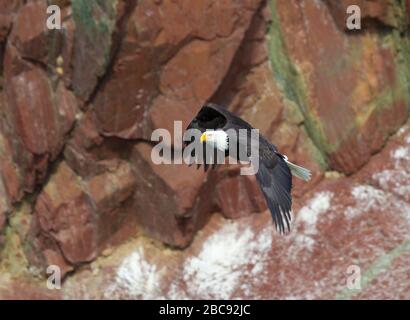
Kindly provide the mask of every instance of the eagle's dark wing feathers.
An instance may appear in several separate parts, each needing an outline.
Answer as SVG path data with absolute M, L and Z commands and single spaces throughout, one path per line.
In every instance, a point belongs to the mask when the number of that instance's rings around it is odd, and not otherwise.
M 256 177 L 262 192 L 264 195 L 269 209 L 276 226 L 280 233 L 284 233 L 290 230 L 291 212 L 292 199 L 291 196 L 292 180 L 290 170 L 283 158 L 283 156 L 276 152 L 274 146 L 261 139 L 260 146 L 259 170 L 256 174 Z

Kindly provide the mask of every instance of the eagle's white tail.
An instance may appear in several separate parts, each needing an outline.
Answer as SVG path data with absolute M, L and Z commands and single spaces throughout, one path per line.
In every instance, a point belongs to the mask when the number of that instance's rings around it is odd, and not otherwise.
M 285 155 L 284 159 L 286 163 L 290 169 L 292 175 L 305 181 L 309 181 L 311 178 L 311 174 L 310 170 L 307 169 L 297 165 L 290 162 L 286 156 Z

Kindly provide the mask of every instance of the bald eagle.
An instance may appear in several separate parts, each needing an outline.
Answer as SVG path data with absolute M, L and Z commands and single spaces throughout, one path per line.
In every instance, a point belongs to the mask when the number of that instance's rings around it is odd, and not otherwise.
M 278 231 L 282 234 L 290 230 L 291 213 L 292 199 L 291 195 L 292 181 L 292 175 L 306 181 L 310 180 L 311 174 L 309 170 L 291 163 L 286 156 L 282 155 L 273 144 L 266 139 L 262 135 L 258 134 L 258 148 L 257 157 L 252 157 L 252 138 L 251 136 L 252 126 L 245 121 L 230 112 L 225 108 L 216 104 L 207 103 L 199 112 L 186 129 L 196 129 L 201 130 L 200 141 L 204 147 L 207 145 L 208 149 L 204 148 L 203 159 L 205 172 L 209 166 L 209 150 L 224 152 L 224 157 L 229 155 L 229 145 L 234 142 L 238 147 L 247 150 L 245 154 L 237 153 L 237 159 L 242 161 L 247 160 L 252 163 L 258 160 L 258 170 L 256 174 L 256 179 L 265 198 L 275 224 Z M 245 129 L 246 132 L 245 139 L 241 139 L 241 134 L 229 135 L 228 131 L 239 133 L 240 129 Z M 192 140 L 185 143 L 188 145 L 193 142 Z M 199 168 L 201 163 L 197 163 Z M 216 163 L 211 166 L 215 167 Z M 193 152 L 192 156 L 196 156 Z

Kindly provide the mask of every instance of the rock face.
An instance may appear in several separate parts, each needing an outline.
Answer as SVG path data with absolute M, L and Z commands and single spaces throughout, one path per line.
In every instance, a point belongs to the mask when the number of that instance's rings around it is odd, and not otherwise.
M 49 49 L 51 45 L 57 45 L 58 34 L 47 29 L 42 20 L 47 19 L 46 11 L 47 5 L 43 2 L 30 2 L 21 8 L 17 14 L 5 46 L 4 61 L 4 86 L 2 94 L 2 131 L 8 142 L 7 155 L 9 163 L 3 174 L 7 176 L 6 183 L 12 184 L 12 188 L 8 188 L 10 201 L 15 202 L 21 200 L 25 193 L 32 193 L 38 183 L 43 183 L 46 177 L 50 162 L 55 161 L 64 146 L 66 136 L 73 126 L 78 106 L 76 98 L 59 80 L 52 65 L 56 55 L 53 51 Z
M 394 5 L 392 1 L 362 1 L 365 15 L 382 23 L 389 17 L 386 28 L 391 28 L 383 37 L 371 26 L 357 38 L 340 30 L 343 23 L 340 19 L 345 16 L 347 0 L 336 4 L 336 1 L 301 3 L 297 1 L 273 1 L 273 15 L 271 51 L 273 72 L 284 89 L 286 97 L 297 105 L 304 117 L 306 128 L 314 143 L 327 158 L 331 167 L 347 174 L 353 173 L 367 162 L 371 155 L 382 147 L 390 133 L 398 128 L 408 118 L 409 82 L 408 39 L 399 35 L 407 29 L 405 15 L 405 6 Z M 397 11 L 402 13 L 395 15 Z
M 40 266 L 45 269 L 50 265 L 59 265 L 68 271 L 74 266 L 91 261 L 96 258 L 105 243 L 115 232 L 127 218 L 131 219 L 126 204 L 127 200 L 131 197 L 135 188 L 136 181 L 127 163 L 122 163 L 110 172 L 99 175 L 85 181 L 76 175 L 64 161 L 58 167 L 56 173 L 52 176 L 37 200 L 34 209 L 31 227 L 28 238 L 32 244 L 27 251 L 27 255 Z
M 116 58 L 111 67 L 112 71 L 102 85 L 103 89 L 96 93 L 93 109 L 101 132 L 105 135 L 129 139 L 143 138 L 148 139 L 153 128 L 173 129 L 173 118 L 168 114 L 178 114 L 178 119 L 188 122 L 198 109 L 191 106 L 201 106 L 217 89 L 228 69 L 231 61 L 243 38 L 253 15 L 260 4 L 261 0 L 251 0 L 240 4 L 233 1 L 214 2 L 210 1 L 201 1 L 195 4 L 190 1 L 181 1 L 179 6 L 169 2 L 157 3 L 150 1 L 139 3 L 122 24 L 126 31 L 117 53 Z M 175 21 L 180 21 L 176 27 Z
M 383 256 L 400 270 L 408 274 L 407 234 L 410 196 L 409 183 L 408 120 L 410 112 L 410 1 L 262 0 L 138 1 L 132 0 L 0 1 L 0 270 L 11 277 L 0 277 L 0 297 L 15 297 L 4 293 L 3 288 L 28 286 L 27 297 L 62 298 L 84 297 L 105 298 L 262 298 L 409 297 L 407 288 L 397 285 L 402 277 L 389 269 L 376 279 L 371 271 Z M 174 135 L 174 120 L 182 121 L 183 129 L 206 101 L 221 103 L 257 128 L 294 162 L 310 168 L 314 178 L 308 183 L 295 180 L 293 193 L 296 222 L 290 237 L 280 238 L 273 232 L 265 203 L 254 177 L 240 176 L 238 166 L 223 166 L 207 173 L 181 164 L 157 165 L 151 161 L 151 133 L 158 128 L 166 128 Z M 34 280 L 33 273 L 43 278 L 49 265 L 60 266 L 63 276 L 71 272 L 62 292 L 54 295 Z M 354 295 L 342 288 L 345 267 L 358 263 L 366 271 L 366 288 Z M 363 29 L 354 31 L 346 27 L 346 8 L 351 4 L 360 5 Z M 52 3 L 61 7 L 62 30 L 47 29 L 47 6 Z M 397 290 L 389 293 L 379 290 L 386 281 Z M 146 277 L 156 282 L 147 290 Z M 82 290 L 81 282 L 87 283 L 88 293 Z M 169 150 L 179 148 L 173 140 Z

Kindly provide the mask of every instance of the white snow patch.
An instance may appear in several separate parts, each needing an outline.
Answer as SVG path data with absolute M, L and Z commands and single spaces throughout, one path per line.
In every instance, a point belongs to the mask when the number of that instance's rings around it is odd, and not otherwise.
M 385 200 L 386 196 L 384 192 L 369 185 L 359 185 L 354 187 L 353 186 L 352 192 L 351 192 L 354 198 L 359 202 L 360 202 L 361 208 L 363 210 L 368 210 L 373 207 L 376 206 L 380 206 Z
M 310 251 L 312 251 L 314 247 L 315 241 L 311 235 L 297 234 L 295 236 L 295 240 L 298 245 L 298 246 L 303 247 L 309 250 Z
M 170 286 L 167 295 L 167 299 L 178 300 L 187 300 L 191 298 L 189 297 L 188 297 L 185 291 L 181 290 L 180 286 L 179 288 L 180 282 L 174 281 Z
M 352 188 L 351 194 L 355 198 L 356 202 L 356 206 L 349 206 L 345 211 L 345 216 L 350 219 L 357 217 L 361 215 L 371 209 L 377 208 L 381 208 L 387 201 L 385 192 L 381 190 L 375 188 L 369 185 L 357 185 Z
M 391 152 L 391 158 L 394 164 L 393 168 L 387 169 L 377 173 L 373 174 L 373 178 L 379 183 L 382 188 L 389 187 L 395 193 L 401 196 L 407 197 L 410 193 L 410 146 L 400 146 L 395 150 Z M 410 143 L 410 136 L 406 137 L 406 142 Z
M 160 296 L 160 282 L 161 278 L 156 265 L 149 263 L 146 259 L 142 248 L 140 248 L 124 259 L 117 271 L 116 279 L 113 285 L 107 290 L 106 295 L 109 298 L 115 297 L 122 292 L 124 292 L 134 298 L 143 299 L 158 299 Z
M 290 255 L 295 257 L 296 260 L 299 255 L 300 250 L 306 250 L 313 251 L 315 243 L 314 237 L 317 233 L 317 223 L 320 215 L 326 212 L 330 207 L 333 194 L 334 193 L 327 191 L 316 193 L 314 197 L 299 211 L 296 222 L 298 226 L 302 226 L 303 228 L 298 227 L 298 230 L 294 234 L 293 238 L 295 242 L 296 246 L 290 249 Z
M 405 147 L 401 146 L 403 147 L 400 147 L 393 152 L 393 157 L 396 159 L 409 159 L 409 148 Z
M 396 212 L 398 216 L 398 214 L 403 214 L 406 218 L 410 220 L 410 205 L 403 201 L 394 197 L 394 195 L 369 185 L 356 185 L 352 190 L 352 194 L 356 201 L 356 206 L 351 206 L 346 209 L 345 214 L 348 218 L 356 217 L 373 209 L 374 210 L 383 214 L 386 212 Z
M 187 294 L 196 298 L 221 299 L 231 299 L 235 297 L 235 290 L 239 289 L 243 290 L 246 294 L 251 294 L 251 288 L 255 281 L 262 281 L 264 268 L 263 264 L 269 253 L 272 243 L 272 228 L 267 227 L 256 235 L 249 227 L 241 227 L 238 222 L 231 222 L 226 224 L 213 234 L 205 241 L 199 254 L 187 260 L 184 265 L 183 277 L 187 287 Z
M 392 169 L 393 170 L 385 170 L 381 172 L 374 174 L 373 178 L 377 180 L 382 188 L 389 185 L 392 186 L 392 190 L 397 194 L 401 196 L 408 196 L 410 193 L 410 187 L 409 183 L 410 179 L 410 172 Z
M 314 198 L 310 200 L 308 204 L 300 210 L 297 218 L 299 223 L 303 224 L 305 228 L 305 233 L 310 235 L 318 233 L 317 232 L 316 226 L 319 216 L 327 211 L 330 207 L 331 200 L 333 196 L 333 192 L 326 191 L 324 192 L 320 192 L 316 194 Z

